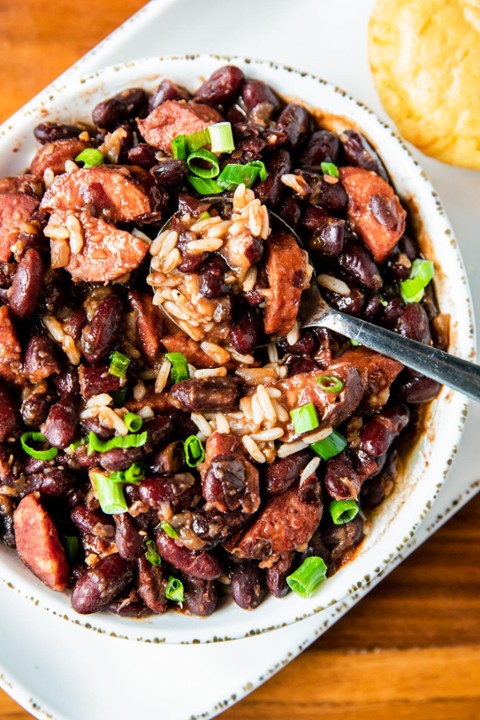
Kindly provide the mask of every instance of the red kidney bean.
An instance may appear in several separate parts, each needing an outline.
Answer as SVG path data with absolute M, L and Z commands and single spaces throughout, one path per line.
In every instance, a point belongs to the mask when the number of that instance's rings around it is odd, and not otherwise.
M 226 295 L 229 291 L 229 287 L 225 282 L 225 275 L 228 270 L 228 266 L 221 256 L 214 254 L 201 268 L 199 280 L 199 291 L 205 298 L 214 299 Z
M 59 365 L 55 355 L 54 347 L 52 343 L 47 337 L 39 335 L 34 335 L 30 337 L 25 355 L 23 373 L 32 383 L 36 384 L 47 378 L 51 375 L 59 372 Z
M 80 385 L 80 392 L 85 399 L 101 393 L 110 393 L 121 389 L 127 381 L 123 378 L 118 378 L 108 372 L 109 366 L 105 364 L 104 365 L 88 366 L 83 365 L 79 367 L 78 374 Z
M 93 123 L 98 127 L 104 129 L 111 130 L 115 128 L 123 122 L 132 118 L 139 114 L 146 105 L 146 92 L 141 88 L 131 88 L 117 94 L 111 98 L 97 104 L 93 110 L 92 115 Z
M 73 476 L 67 472 L 62 468 L 57 468 L 46 468 L 41 474 L 26 475 L 24 493 L 28 494 L 31 492 L 37 491 L 46 497 L 59 498 L 67 494 L 73 485 Z
M 366 319 L 370 320 L 374 319 L 379 311 L 381 306 L 380 297 L 377 293 L 369 297 L 365 304 L 362 312 L 362 316 Z
M 136 590 L 132 589 L 125 597 L 120 597 L 116 599 L 108 605 L 108 610 L 113 613 L 123 617 L 133 618 L 137 619 L 149 616 L 152 612 L 150 610 L 138 596 Z
M 100 510 L 92 510 L 83 504 L 77 504 L 71 511 L 70 516 L 73 523 L 83 533 L 87 533 L 105 539 L 113 540 L 115 533 L 115 526 L 111 516 L 107 515 Z
M 291 172 L 292 164 L 290 155 L 285 149 L 279 149 L 272 154 L 270 161 L 265 164 L 267 164 L 268 176 L 266 180 L 262 182 L 257 182 L 255 186 L 255 194 L 262 202 L 274 207 L 279 204 L 284 186 L 281 181 L 281 176 Z
M 123 309 L 121 299 L 113 293 L 100 300 L 90 323 L 83 328 L 81 342 L 83 353 L 89 363 L 97 363 L 106 357 L 118 344 L 121 338 L 123 327 Z
M 72 608 L 80 614 L 90 614 L 96 612 L 112 602 L 117 596 L 125 590 L 133 578 L 134 565 L 130 562 L 126 561 L 118 554 L 112 554 L 100 560 L 96 566 L 88 569 L 76 583 L 71 598 Z
M 402 335 L 428 345 L 431 341 L 430 323 L 426 312 L 423 306 L 419 303 L 410 303 L 405 309 L 398 319 L 396 325 L 397 332 Z
M 155 453 L 150 463 L 150 469 L 153 474 L 172 474 L 180 472 L 185 466 L 185 458 L 182 443 L 177 441 L 175 441 Z
M 41 295 L 43 288 L 43 281 L 44 269 L 42 259 L 40 253 L 35 248 L 29 248 L 22 257 L 19 263 L 11 286 L 8 292 L 8 300 L 11 311 L 18 317 L 23 319 L 31 315 L 35 310 Z
M 83 308 L 79 308 L 70 313 L 66 319 L 65 319 L 63 324 L 65 332 L 71 336 L 77 344 L 81 339 L 82 330 L 87 323 L 87 316 L 85 311 Z
M 165 502 L 169 502 L 174 512 L 179 512 L 190 508 L 195 498 L 201 495 L 199 482 L 190 472 L 173 475 L 160 475 L 147 478 L 138 485 L 139 496 L 142 501 L 151 508 L 157 510 L 161 509 Z
M 135 560 L 141 556 L 145 551 L 145 545 L 144 536 L 139 534 L 139 528 L 132 517 L 127 513 L 113 515 L 116 527 L 115 534 L 115 542 L 117 546 L 119 554 L 126 560 Z
M 16 546 L 15 540 L 14 517 L 15 506 L 12 498 L 6 495 L 0 494 L 0 537 L 6 545 L 12 548 Z
M 327 461 L 324 480 L 326 489 L 332 498 L 336 500 L 356 499 L 361 487 L 361 480 L 359 474 L 354 465 L 351 455 L 347 452 L 343 452 Z
M 53 398 L 52 394 L 48 393 L 43 382 L 37 389 L 33 388 L 31 393 L 22 401 L 20 411 L 22 419 L 25 425 L 29 427 L 38 427 L 46 420 Z
M 250 515 L 245 514 L 239 510 L 231 512 L 222 512 L 214 507 L 204 507 L 199 511 L 192 512 L 192 529 L 198 536 L 212 547 L 225 540 L 235 533 L 243 528 L 249 521 Z
M 378 474 L 366 480 L 361 489 L 361 501 L 362 509 L 369 510 L 379 506 L 391 492 L 394 486 L 399 471 L 398 462 L 398 453 L 395 448 L 389 455 L 383 468 Z
M 309 451 L 300 451 L 282 459 L 275 459 L 267 468 L 265 473 L 266 491 L 272 494 L 279 494 L 283 492 L 295 482 L 299 477 L 302 471 L 307 465 L 311 457 Z
M 350 295 L 346 296 L 337 294 L 322 288 L 322 296 L 324 296 L 328 303 L 339 310 L 352 315 L 360 315 L 362 311 L 364 303 L 364 293 L 359 288 L 351 287 Z
M 185 592 L 183 606 L 183 610 L 192 615 L 203 617 L 211 615 L 216 609 L 218 598 L 217 590 L 214 582 L 182 574 L 181 578 L 184 585 Z
M 364 520 L 360 512 L 353 520 L 342 525 L 335 525 L 328 519 L 323 528 L 321 534 L 321 540 L 328 551 L 329 555 L 328 564 L 330 573 L 334 572 L 341 563 L 342 558 L 358 544 L 363 537 Z
M 292 149 L 296 149 L 305 136 L 309 131 L 312 123 L 312 119 L 308 111 L 302 106 L 295 103 L 289 103 L 282 111 L 278 119 L 278 126 L 286 133 L 287 139 L 287 145 Z
M 10 438 L 15 436 L 19 433 L 21 425 L 17 404 L 10 390 L 5 382 L 0 377 L 0 442 L 4 442 Z
M 311 233 L 322 227 L 325 221 L 329 217 L 327 214 L 322 208 L 314 206 L 315 205 L 308 204 L 302 219 L 302 227 Z
M 156 163 L 151 169 L 151 173 L 154 177 L 157 183 L 163 188 L 167 190 L 171 190 L 179 188 L 184 182 L 186 175 L 186 164 L 181 160 L 170 158 L 165 158 Z
M 43 428 L 43 433 L 48 442 L 54 447 L 59 448 L 64 448 L 74 441 L 78 422 L 78 410 L 75 402 L 69 398 L 65 397 L 51 407 L 47 419 Z
M 260 80 L 249 80 L 244 84 L 241 95 L 246 108 L 249 113 L 257 106 L 261 104 L 269 104 L 274 112 L 278 111 L 281 106 L 281 102 L 279 98 L 269 86 L 264 82 Z
M 417 243 L 408 235 L 404 234 L 400 239 L 397 244 L 399 252 L 406 254 L 408 258 L 412 261 L 417 258 L 419 254 L 418 247 Z
M 138 558 L 137 565 L 138 571 L 137 590 L 138 594 L 148 608 L 153 612 L 157 614 L 161 614 L 165 612 L 167 608 L 167 601 L 165 594 L 167 582 L 164 576 L 164 569 L 160 566 L 153 566 L 146 558 L 144 554 Z
M 265 571 L 267 587 L 273 596 L 279 598 L 285 597 L 289 593 L 289 588 L 286 581 L 286 577 L 291 573 L 294 556 L 294 553 L 289 553 L 280 557 L 280 559 Z
M 350 241 L 344 249 L 338 260 L 340 267 L 365 286 L 372 290 L 377 290 L 381 288 L 383 283 L 378 267 L 367 248 L 362 245 Z
M 382 177 L 385 181 L 390 182 L 387 172 L 379 156 L 370 144 L 362 134 L 354 130 L 347 130 L 340 136 L 343 143 L 343 149 L 347 164 L 375 172 Z
M 162 103 L 168 100 L 188 100 L 190 97 L 190 93 L 184 88 L 174 83 L 169 79 L 163 79 L 160 83 L 156 90 L 154 91 L 149 100 L 149 112 L 151 112 Z
M 88 454 L 86 444 L 82 444 L 75 449 L 74 454 L 74 458 L 77 464 L 82 468 L 86 469 L 90 469 L 93 467 L 98 466 L 99 462 L 100 454 L 101 453 L 95 452 Z
M 292 195 L 285 197 L 278 209 L 278 213 L 280 216 L 291 228 L 296 229 L 301 221 L 302 209 L 298 200 Z
M 144 457 L 145 453 L 144 447 L 140 447 L 136 448 L 115 448 L 99 454 L 99 463 L 104 469 L 112 472 L 125 470 L 132 464 L 138 461 Z
M 337 136 L 326 130 L 318 130 L 311 135 L 299 156 L 299 160 L 301 167 L 308 169 L 314 169 L 319 170 L 322 162 L 326 162 L 337 163 L 340 150 L 340 143 Z
M 61 397 L 67 397 L 76 396 L 78 393 L 79 386 L 77 373 L 75 369 L 70 367 L 63 370 L 58 374 L 52 376 L 52 381 Z
M 264 572 L 255 563 L 249 562 L 237 564 L 231 574 L 231 582 L 232 596 L 237 605 L 245 610 L 252 610 L 259 606 L 263 600 L 267 592 Z
M 288 377 L 292 377 L 299 374 L 309 373 L 321 369 L 317 362 L 307 357 L 299 357 L 292 355 L 286 359 L 286 364 L 289 369 Z
M 410 414 L 407 406 L 396 404 L 381 411 L 370 418 L 362 428 L 360 433 L 361 443 L 361 449 L 371 456 L 378 457 L 385 454 L 393 441 L 407 425 L 410 418 Z
M 179 382 L 174 385 L 171 390 L 171 397 L 179 402 L 183 408 L 190 411 L 213 412 L 224 412 L 232 410 L 237 406 L 238 402 L 239 385 L 235 378 L 225 377 L 215 377 L 213 378 L 192 379 Z
M 307 242 L 308 248 L 315 253 L 317 253 L 323 257 L 332 258 L 336 258 L 342 251 L 344 245 L 345 235 L 345 222 L 343 219 L 326 217 L 320 226 L 315 229 L 313 234 Z
M 312 194 L 310 201 L 312 204 L 333 212 L 340 212 L 346 209 L 348 202 L 348 197 L 341 183 L 339 182 L 333 184 L 325 180 L 324 176 L 315 177 L 313 185 L 309 180 L 307 174 L 306 178 L 312 188 Z
M 383 307 L 382 312 L 382 324 L 389 328 L 394 328 L 397 321 L 404 311 L 406 307 L 405 303 L 398 297 L 392 297 L 387 300 L 387 305 Z
M 408 371 L 408 374 L 404 374 L 396 385 L 396 395 L 405 402 L 415 404 L 427 402 L 433 399 L 440 392 L 441 385 L 436 381 L 419 374 Z
M 241 311 L 241 315 L 233 324 L 231 328 L 231 335 L 230 339 L 233 346 L 239 353 L 248 354 L 252 352 L 259 344 L 262 331 L 261 322 L 257 312 L 252 308 L 246 308 L 242 307 Z
M 292 345 L 289 345 L 285 339 L 281 339 L 278 343 L 278 347 L 285 353 L 291 353 L 299 355 L 307 355 L 309 356 L 314 354 L 318 345 L 315 334 L 311 329 L 302 329 L 300 333 L 300 339 Z
M 43 145 L 49 143 L 59 140 L 75 138 L 82 132 L 83 128 L 78 126 L 48 121 L 35 126 L 33 133 L 36 140 Z
M 139 143 L 139 144 L 129 149 L 127 153 L 128 162 L 133 165 L 136 165 L 148 171 L 155 165 L 157 164 L 157 160 L 154 149 L 146 143 Z
M 194 95 L 194 99 L 211 105 L 227 104 L 232 102 L 239 94 L 245 79 L 243 73 L 238 67 L 231 65 L 226 65 L 215 71 L 198 89 Z
M 163 559 L 173 566 L 189 575 L 202 579 L 209 580 L 213 580 L 217 578 L 222 574 L 222 570 L 218 562 L 213 556 L 204 551 L 197 553 L 192 552 L 180 546 L 164 532 L 161 531 L 156 534 L 156 542 L 158 550 Z
M 167 416 L 162 416 L 158 415 L 145 423 L 142 429 L 148 432 L 148 439 L 145 448 L 147 452 L 150 452 L 166 442 L 170 437 L 174 428 L 173 420 Z
M 85 418 L 80 420 L 80 425 L 84 435 L 88 434 L 90 432 L 94 432 L 100 439 L 104 440 L 112 438 L 115 434 L 115 431 L 112 429 L 104 427 L 100 422 L 98 415 L 97 417 Z
M 394 250 L 388 258 L 385 264 L 384 268 L 386 273 L 387 273 L 396 280 L 403 280 L 409 277 L 411 269 L 411 263 L 407 266 L 402 260 L 398 251 Z

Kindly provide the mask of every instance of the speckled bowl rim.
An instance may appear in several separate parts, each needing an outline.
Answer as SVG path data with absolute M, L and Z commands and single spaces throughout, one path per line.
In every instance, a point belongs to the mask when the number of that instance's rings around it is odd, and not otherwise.
M 378 136 L 366 131 L 374 143 L 379 139 L 379 145 L 390 142 L 403 155 L 402 160 L 408 162 L 420 196 L 424 190 L 431 198 L 431 206 L 422 205 L 442 227 L 456 265 L 455 293 L 459 293 L 464 306 L 463 330 L 456 338 L 454 349 L 462 356 L 472 360 L 475 356 L 475 332 L 471 298 L 462 258 L 441 202 L 426 175 L 405 144 L 391 128 L 363 103 L 336 86 L 312 74 L 266 60 L 222 55 L 189 54 L 144 58 L 113 65 L 79 79 L 70 78 L 54 83 L 0 128 L 0 162 L 5 160 L 1 145 L 17 154 L 28 141 L 32 126 L 48 115 L 50 106 L 61 103 L 62 95 L 70 96 L 74 89 L 80 94 L 96 84 L 98 90 L 113 81 L 114 88 L 105 91 L 105 97 L 118 90 L 118 74 L 124 71 L 128 77 L 120 86 L 131 86 L 134 80 L 127 74 L 133 71 L 146 82 L 166 75 L 161 66 L 178 63 L 195 63 L 199 65 L 198 72 L 207 75 L 223 63 L 234 63 L 251 70 L 261 70 L 278 74 L 279 84 L 283 85 L 285 73 L 291 73 L 298 81 L 305 79 L 318 84 L 320 92 L 330 93 L 339 103 L 348 102 L 348 110 L 336 113 L 352 119 L 361 128 L 372 124 Z M 343 594 L 327 603 L 302 610 L 303 600 L 297 598 L 295 615 L 284 606 L 288 619 L 270 624 L 258 623 L 260 608 L 252 613 L 248 630 L 229 627 L 228 634 L 216 630 L 218 612 L 209 618 L 180 618 L 186 624 L 178 631 L 168 627 L 168 619 L 173 615 L 156 616 L 151 620 L 131 621 L 102 612 L 92 617 L 92 621 L 61 605 L 59 597 L 43 586 L 21 565 L 15 555 L 16 567 L 13 573 L 6 572 L 6 565 L 0 558 L 0 580 L 43 609 L 79 626 L 115 637 L 150 643 L 190 644 L 225 641 L 248 637 L 283 627 L 311 616 L 349 597 L 354 600 L 358 593 L 370 585 L 372 577 L 378 578 L 387 573 L 400 553 L 411 541 L 443 484 L 458 448 L 458 444 L 465 421 L 468 402 L 444 387 L 439 397 L 432 404 L 431 409 L 438 408 L 441 401 L 450 403 L 449 415 L 453 427 L 449 439 L 448 452 L 440 468 L 436 468 L 437 481 L 427 500 L 409 524 L 404 537 L 396 547 L 374 564 L 372 571 L 351 584 Z M 355 559 L 332 578 L 355 567 L 359 562 Z M 305 101 L 322 110 L 322 101 L 317 102 Z M 286 603 L 288 598 L 279 602 L 270 597 L 267 602 Z M 397 188 L 399 183 L 396 173 L 392 172 Z M 245 617 L 244 611 L 236 608 L 240 617 Z M 10 552 L 2 546 L 0 555 Z M 18 129 L 23 125 L 23 135 Z M 270 77 L 267 81 L 276 85 Z M 53 113 L 59 115 L 58 109 Z

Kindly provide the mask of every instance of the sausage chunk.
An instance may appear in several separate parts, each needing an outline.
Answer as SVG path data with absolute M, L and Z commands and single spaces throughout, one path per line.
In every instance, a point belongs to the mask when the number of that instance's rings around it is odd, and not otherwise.
M 141 134 L 148 144 L 167 153 L 172 153 L 171 142 L 177 136 L 183 134 L 187 135 L 200 131 L 212 124 L 222 121 L 222 116 L 214 109 L 204 104 L 174 100 L 167 100 L 157 107 L 143 120 L 138 120 L 137 123 Z
M 338 361 L 329 368 L 328 374 L 337 374 L 344 365 L 353 366 L 360 372 L 364 385 L 364 389 L 361 408 L 370 411 L 380 410 L 388 400 L 390 386 L 404 367 L 397 361 L 365 348 L 360 347 L 348 351 L 341 356 Z
M 339 169 L 340 178 L 348 197 L 348 205 L 347 212 L 351 225 L 372 253 L 376 262 L 383 263 L 405 231 L 406 212 L 402 207 L 397 196 L 389 184 L 374 172 L 360 168 L 344 167 Z
M 136 314 L 138 339 L 140 348 L 147 360 L 152 361 L 156 358 L 161 348 L 160 342 L 162 337 L 163 323 L 163 317 L 159 308 L 153 304 L 152 298 L 147 294 L 132 290 L 129 294 L 130 305 Z
M 186 357 L 187 361 L 197 368 L 214 368 L 219 364 L 203 351 L 197 342 L 181 334 L 176 334 L 163 337 L 162 342 L 168 352 L 177 352 L 181 353 Z
M 17 190 L 18 183 L 12 182 L 17 180 L 17 178 L 4 178 L 0 183 L 0 262 L 8 262 L 11 255 L 11 247 L 17 240 L 23 223 L 27 222 L 39 204 L 39 200 L 35 195 Z
M 59 140 L 45 144 L 38 149 L 31 163 L 31 172 L 42 179 L 46 169 L 51 169 L 55 175 L 60 174 L 65 172 L 65 163 L 69 160 L 75 160 L 76 156 L 82 152 L 89 144 L 77 138 L 68 138 Z
M 270 236 L 267 247 L 266 269 L 271 295 L 267 296 L 265 303 L 264 330 L 267 335 L 274 334 L 284 337 L 293 327 L 299 311 L 301 294 L 309 285 L 311 274 L 307 253 L 300 248 L 293 234 L 281 231 Z
M 191 411 L 210 412 L 225 412 L 233 410 L 238 405 L 238 395 L 239 387 L 236 379 L 227 377 L 212 377 L 214 378 L 194 379 L 182 381 L 177 383 L 173 386 L 170 394 L 172 398 L 178 402 L 181 408 Z
M 17 338 L 14 326 L 11 320 L 8 307 L 4 305 L 0 309 L 0 377 L 4 379 L 8 382 L 19 383 L 21 380 L 20 376 L 21 362 L 21 347 Z
M 69 567 L 54 524 L 47 512 L 43 508 L 33 493 L 23 498 L 19 504 L 14 514 L 14 525 L 17 550 L 22 561 L 43 583 L 53 590 L 61 591 L 67 588 L 69 573 Z

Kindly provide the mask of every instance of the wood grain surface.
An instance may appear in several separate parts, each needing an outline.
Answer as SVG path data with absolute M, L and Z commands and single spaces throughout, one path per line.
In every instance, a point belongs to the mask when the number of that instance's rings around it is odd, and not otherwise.
M 223 714 L 224 720 L 286 720 L 295 717 L 304 720 L 341 720 L 345 719 L 370 720 L 478 720 L 480 716 L 480 501 L 477 497 L 325 635 L 285 669 L 243 701 Z M 46 3 L 41 0 L 0 0 L 0 123 L 143 5 L 143 0 L 108 0 L 86 5 L 65 0 Z M 0 720 L 25 720 L 32 717 L 0 690 Z

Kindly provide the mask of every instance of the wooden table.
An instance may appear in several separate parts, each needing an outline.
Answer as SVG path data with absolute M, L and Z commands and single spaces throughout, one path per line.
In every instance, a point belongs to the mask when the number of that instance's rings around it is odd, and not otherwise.
M 223 715 L 224 720 L 257 720 L 297 718 L 304 720 L 336 720 L 353 717 L 357 720 L 405 720 L 472 720 L 480 717 L 480 499 L 477 497 L 332 629 L 301 656 L 261 688 Z M 144 4 L 143 0 L 104 0 L 94 5 L 61 0 L 49 3 L 38 0 L 0 0 L 0 123 Z M 32 717 L 0 690 L 0 720 L 25 720 Z

